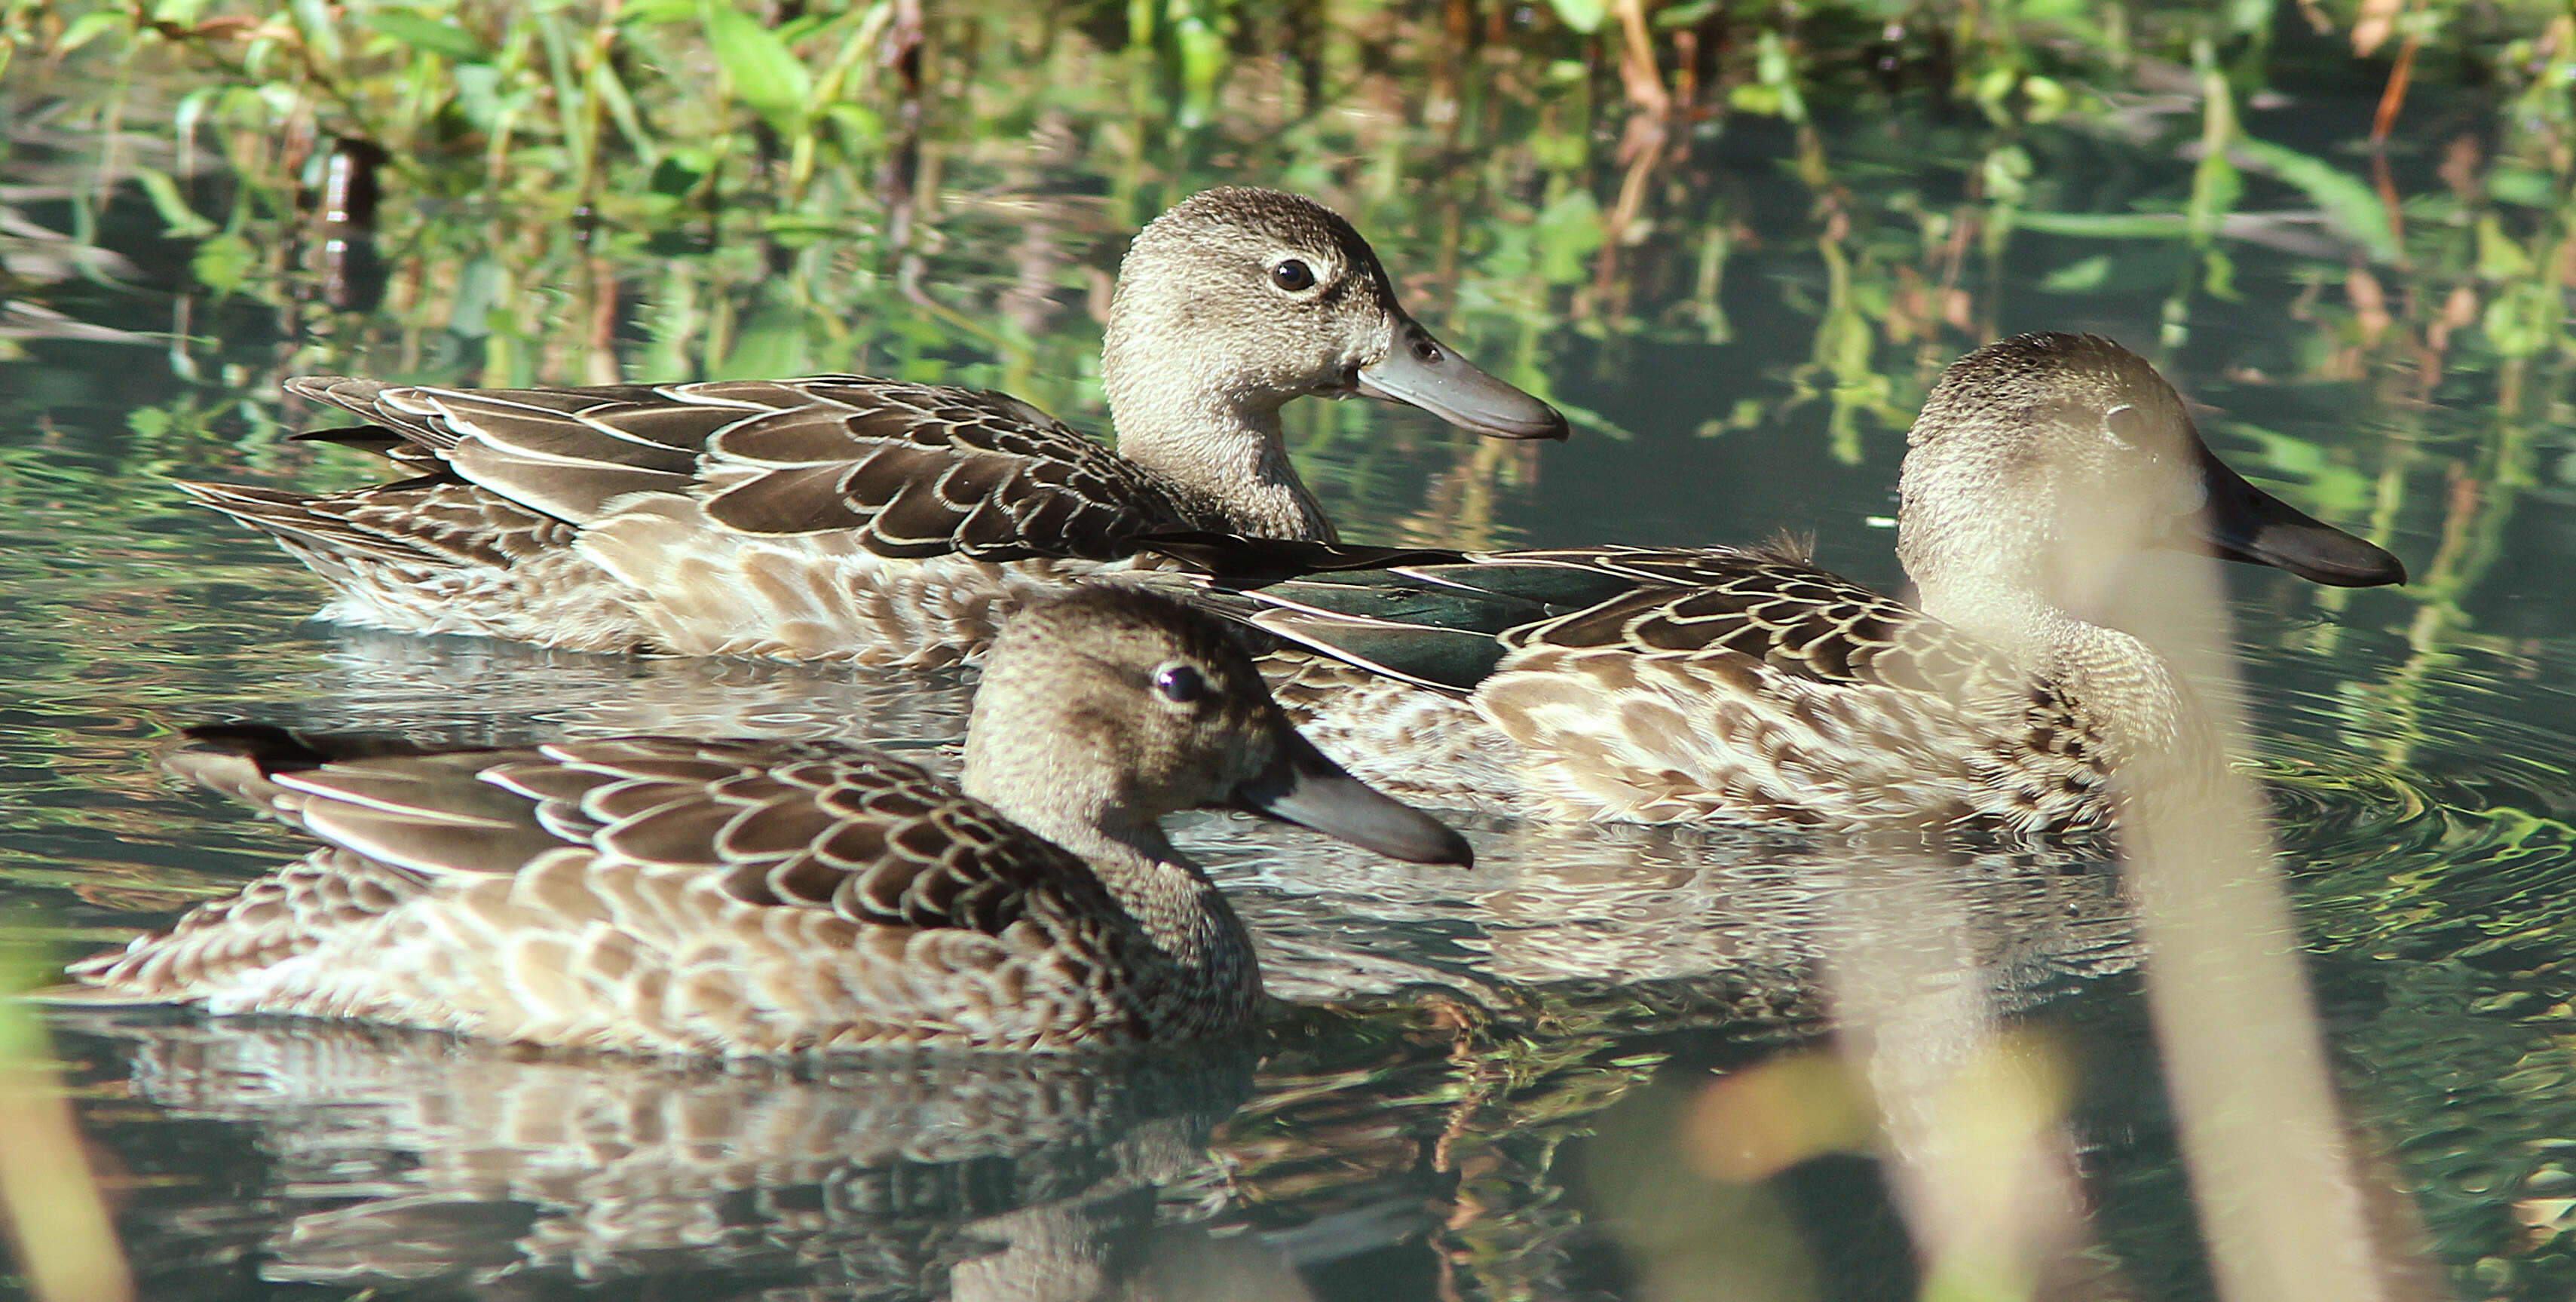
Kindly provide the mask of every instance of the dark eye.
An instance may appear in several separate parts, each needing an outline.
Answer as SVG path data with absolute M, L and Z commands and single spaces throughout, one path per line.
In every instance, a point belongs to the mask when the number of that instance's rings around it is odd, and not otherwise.
M 1171 702 L 1185 704 L 1197 702 L 1208 694 L 1209 685 L 1198 669 L 1187 664 L 1171 663 L 1157 669 L 1152 679 L 1155 690 Z
M 2151 432 L 2151 419 L 2142 409 L 2134 405 L 2122 405 L 2107 411 L 2103 418 L 2104 428 L 2117 441 L 2134 448 L 2144 446 Z
M 1300 259 L 1289 258 L 1281 261 L 1271 268 L 1271 276 L 1275 284 L 1282 290 L 1296 292 L 1311 288 L 1317 279 L 1308 264 Z

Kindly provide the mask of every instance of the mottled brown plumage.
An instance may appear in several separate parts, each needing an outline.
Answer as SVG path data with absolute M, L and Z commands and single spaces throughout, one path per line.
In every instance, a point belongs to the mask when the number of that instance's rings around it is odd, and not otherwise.
M 1337 215 L 1296 195 L 1237 188 L 1204 192 L 1166 213 L 1139 235 L 1124 264 L 1104 346 L 1103 377 L 1121 441 L 1116 453 L 1010 395 L 851 376 L 556 389 L 460 390 L 337 377 L 291 379 L 290 392 L 359 414 L 370 426 L 322 436 L 386 454 L 414 479 L 332 495 L 182 483 L 194 498 L 273 535 L 338 590 L 324 617 L 369 627 L 488 635 L 573 649 L 933 664 L 979 653 L 1013 606 L 1091 574 L 1135 565 L 1138 536 L 1182 528 L 1294 539 L 1330 539 L 1332 527 L 1295 473 L 1280 438 L 1279 406 L 1300 395 L 1362 393 L 1410 401 L 1465 427 L 1505 437 L 1562 437 L 1555 411 L 1448 354 L 1407 316 L 1369 246 Z
M 2110 821 L 2109 776 L 2125 757 L 2209 745 L 2188 694 L 2159 655 L 2131 635 L 2081 618 L 2124 556 L 2190 529 L 2213 554 L 2277 565 L 2320 582 L 2362 586 L 2403 580 L 2394 557 L 2263 495 L 2207 453 L 2178 398 L 2147 363 L 2105 339 L 2029 334 L 1975 351 L 1947 371 L 1911 430 L 1898 549 L 1923 597 L 1918 610 L 1816 568 L 1794 549 L 1580 549 L 1412 558 L 1380 569 L 1307 557 L 1308 576 L 1265 584 L 1258 558 L 1175 550 L 1204 569 L 1260 575 L 1249 582 L 1208 578 L 1199 599 L 1283 641 L 1264 664 L 1282 701 L 1326 750 L 1381 787 L 1428 801 L 1555 817 L 1774 822 L 1828 828 L 1970 824 L 2014 832 L 2076 836 Z
M 1428 582 L 1514 583 L 1541 569 L 1568 568 L 1605 580 L 1610 595 L 1553 614 L 1540 610 L 1492 635 L 1493 667 L 1466 690 L 1400 678 L 1316 650 L 1362 640 L 1338 619 L 1301 610 L 1237 608 L 1291 644 L 1262 659 L 1277 696 L 1325 750 L 1416 799 L 1509 813 L 1662 822 L 1714 819 L 1830 826 L 1939 822 L 1972 815 L 2023 826 L 2062 816 L 2060 805 L 2098 802 L 2103 774 L 2092 724 L 2028 685 L 2003 656 L 1942 622 L 1790 556 L 1763 550 L 1597 548 L 1496 554 L 1401 570 Z M 1960 740 L 2017 711 L 2061 742 L 2045 755 L 1990 755 Z
M 499 750 L 425 751 L 398 744 L 301 739 L 260 726 L 208 729 L 174 767 L 259 804 L 327 847 L 129 947 L 73 966 L 94 1000 L 203 1003 L 213 1012 L 353 1017 L 529 1042 L 648 1052 L 788 1053 L 886 1044 L 1055 1049 L 1211 1034 L 1246 1022 L 1260 990 L 1248 936 L 1202 872 L 1163 838 L 1159 818 L 1184 807 L 1246 803 L 1407 857 L 1464 861 L 1456 834 L 1342 776 L 1291 732 L 1241 651 L 1205 620 L 1147 595 L 1104 588 L 1031 609 L 1004 634 L 970 725 L 964 792 L 888 755 L 836 744 L 628 737 Z

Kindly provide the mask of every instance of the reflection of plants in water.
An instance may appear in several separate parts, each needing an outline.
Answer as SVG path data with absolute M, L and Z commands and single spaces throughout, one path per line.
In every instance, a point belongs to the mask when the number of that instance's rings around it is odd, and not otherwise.
M 1441 995 L 1347 1022 L 1316 1013 L 1265 1066 L 1258 1095 L 1216 1135 L 1232 1217 L 1257 1227 L 1310 1224 L 1321 1220 L 1370 1221 L 1386 1241 L 1426 1238 L 1436 1256 L 1444 1296 L 1545 1297 L 1569 1292 L 1568 1260 L 1587 1231 L 1584 1213 L 1569 1200 L 1559 1155 L 1566 1142 L 1587 1134 L 1603 1111 L 1651 1080 L 1667 1054 L 1635 1043 L 1638 1031 L 1725 1024 L 1743 1010 L 1717 987 L 1670 991 L 1660 1012 L 1656 1000 L 1533 992 L 1525 1007 L 1477 1010 Z M 1742 1023 L 1740 1033 L 1762 1041 L 1784 1035 L 1768 1017 Z M 1417 1189 L 1421 1200 L 1395 1212 L 1388 1205 L 1389 1187 Z
M 276 859 L 292 842 L 254 824 L 172 826 L 151 752 L 177 727 L 219 715 L 223 705 L 204 696 L 207 661 L 224 663 L 239 684 L 270 683 L 320 663 L 289 631 L 311 605 L 300 593 L 277 591 L 274 561 L 259 548 L 226 546 L 212 555 L 202 541 L 169 528 L 182 509 L 167 500 L 149 466 L 141 475 L 105 473 L 46 448 L 0 448 L 0 614 L 8 621 L 11 710 L 0 721 L 0 745 L 30 767 L 0 795 L 0 820 L 16 834 L 1 876 L 27 896 L 68 909 L 73 900 L 166 910 L 239 884 L 239 876 Z M 130 936 L 130 926 L 42 930 L 67 949 Z M 117 540 L 66 548 L 65 537 Z
M 1842 459 L 1901 423 L 1939 362 L 2000 328 L 1998 294 L 2012 284 L 2090 301 L 2158 303 L 2169 349 L 2236 304 L 2249 276 L 2303 281 L 2301 336 L 2238 361 L 2249 380 L 2408 372 L 2430 394 L 2445 374 L 2497 370 L 2506 389 L 2561 393 L 2571 219 L 2570 20 L 2552 4 L 2311 7 L 2276 23 L 2268 6 L 2098 21 L 2044 5 L 1958 11 L 1836 4 L 1793 18 L 1747 3 L 1563 2 L 1543 11 L 1457 0 L 1418 15 L 1359 4 L 928 8 L 908 0 L 753 9 L 658 0 L 516 7 L 450 1 L 397 10 L 77 5 L 12 10 L 18 97 L 62 96 L 38 156 L 93 150 L 34 223 L 86 247 L 154 225 L 192 250 L 175 328 L 238 336 L 236 295 L 271 309 L 287 341 L 274 351 L 185 343 L 171 354 L 182 375 L 266 408 L 279 370 L 352 369 L 499 383 L 852 368 L 1005 387 L 1096 421 L 1096 317 L 1122 233 L 1180 194 L 1216 179 L 1258 178 L 1323 193 L 1352 213 L 1461 345 L 1519 383 L 1545 389 L 1564 330 L 1603 340 L 1605 368 L 1641 344 L 1720 341 L 1786 314 L 1814 335 L 1808 361 L 1709 420 L 1710 431 L 1756 426 L 1815 401 Z M 303 212 L 340 135 L 372 140 L 390 155 L 385 306 L 372 314 L 335 310 Z M 2440 143 L 2378 149 L 2360 174 L 2310 122 L 2275 111 L 2275 83 L 2327 104 L 2381 90 L 2383 115 Z M 1526 479 L 1526 462 L 1460 444 L 1462 483 L 1401 532 L 1479 542 L 1493 538 L 1494 484 Z M 1394 513 L 1421 494 L 1385 480 L 1341 412 L 1297 426 L 1331 490 Z M 2375 516 L 2405 516 L 2410 450 L 2392 439 Z M 130 330 L 132 312 L 85 291 L 69 321 Z M 2344 464 L 2309 447 L 2277 448 L 2280 474 Z M 2472 68 L 2495 82 L 2484 101 L 2450 89 Z
M 2311 866 L 2296 883 L 2321 997 L 2337 1022 L 2347 1078 L 2405 1187 L 2414 1192 L 2442 1259 L 2474 1262 L 2484 1296 L 2563 1297 L 2576 1272 L 2576 1168 L 2563 1141 L 2572 1123 L 2564 1015 L 2576 991 L 2567 956 L 2576 918 L 2566 880 L 2576 859 L 2576 827 L 2493 800 L 2500 794 L 2534 806 L 2548 802 L 2536 793 L 2455 787 L 2418 790 L 2394 782 L 2359 786 L 2287 813 L 2291 854 Z

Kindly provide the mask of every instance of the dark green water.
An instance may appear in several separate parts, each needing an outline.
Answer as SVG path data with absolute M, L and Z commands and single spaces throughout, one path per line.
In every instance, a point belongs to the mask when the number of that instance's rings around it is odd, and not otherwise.
M 0 894 L 15 932 L 66 958 L 168 917 L 300 851 L 295 838 L 158 775 L 154 752 L 181 725 L 235 715 L 475 741 L 643 730 L 848 736 L 936 750 L 961 731 L 965 679 L 570 655 L 313 625 L 321 586 L 271 547 L 177 501 L 167 477 L 331 485 L 369 472 L 357 457 L 283 441 L 313 416 L 279 405 L 282 375 L 329 370 L 474 384 L 846 370 L 1004 386 L 1099 429 L 1097 292 L 1136 223 L 1203 185 L 1252 181 L 1314 192 L 1359 223 L 1423 317 L 1473 358 L 1586 414 L 1568 445 L 1504 451 L 1400 410 L 1308 401 L 1291 411 L 1301 466 L 1352 537 L 1471 545 L 1750 541 L 1792 527 L 1836 569 L 1893 586 L 1893 491 L 1905 417 L 1940 364 L 1990 335 L 2028 329 L 2096 330 L 2150 354 L 2190 400 L 2214 448 L 2260 483 L 2405 557 L 2409 588 L 2329 594 L 2265 570 L 2230 574 L 2235 634 L 2331 1059 L 2369 1180 L 2406 1191 L 2443 1288 L 2464 1297 L 2557 1298 L 2576 1290 L 2575 838 L 2575 664 L 2576 434 L 2566 333 L 2564 178 L 2532 169 L 2553 141 L 2497 87 L 2438 64 L 2388 156 L 2409 229 L 2394 253 L 2320 211 L 2337 190 L 2290 166 L 2246 167 L 2223 238 L 2100 238 L 2073 217 L 2187 212 L 2213 185 L 2191 149 L 2210 113 L 2183 67 L 2095 68 L 2079 113 L 1994 116 L 1926 89 L 1913 44 L 1884 84 L 1813 55 L 1808 123 L 1744 112 L 1672 123 L 1657 165 L 1632 173 L 1610 64 L 1545 20 L 1500 15 L 1472 53 L 1441 46 L 1438 16 L 1369 12 L 1274 59 L 1237 54 L 1212 100 L 1194 100 L 1180 56 L 1125 54 L 1124 11 L 934 19 L 917 138 L 879 83 L 878 171 L 824 161 L 810 190 L 700 214 L 647 183 L 667 172 L 621 153 L 587 197 L 546 188 L 565 164 L 540 132 L 501 183 L 462 127 L 386 174 L 380 302 L 338 308 L 294 196 L 303 154 L 234 104 L 177 133 L 205 64 L 20 59 L 0 86 L 3 293 L 61 317 L 7 317 L 0 371 Z M 361 1028 L 143 1017 L 58 1019 L 54 1029 L 145 1297 L 1169 1296 L 1910 1299 L 1927 1277 L 1877 1139 L 1795 1084 L 1832 1057 L 1840 970 L 1907 955 L 1927 1021 L 1964 999 L 2018 1062 L 2064 1083 L 2046 1115 L 2081 1214 L 2046 1296 L 2196 1298 L 2212 1291 L 2146 1021 L 2132 918 L 2108 864 L 1843 851 L 1750 834 L 1468 825 L 1482 859 L 1472 872 L 1401 867 L 1227 815 L 1185 829 L 1258 931 L 1281 1016 L 1250 1046 L 1072 1066 L 912 1059 L 787 1070 L 568 1059 Z M 2368 189 L 2359 140 L 2386 71 L 2281 22 L 2271 63 L 2237 54 L 2238 130 Z M 687 104 L 642 93 L 648 126 L 679 131 Z M 146 168 L 202 223 L 175 231 Z M 112 150 L 96 112 L 127 107 Z

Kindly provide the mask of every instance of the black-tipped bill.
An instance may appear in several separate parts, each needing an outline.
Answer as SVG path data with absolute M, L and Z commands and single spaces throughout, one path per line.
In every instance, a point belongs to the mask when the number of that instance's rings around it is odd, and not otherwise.
M 2199 453 L 2207 495 L 2205 508 L 2194 516 L 2191 532 L 2219 558 L 2277 567 L 2321 585 L 2363 587 L 2403 583 L 2407 578 L 2403 564 L 2388 551 L 2311 517 L 2248 482 L 2204 447 Z
M 1381 793 L 1353 777 L 1292 730 L 1279 755 L 1264 772 L 1236 788 L 1235 797 L 1244 809 L 1321 832 L 1384 855 L 1409 862 L 1471 866 L 1473 851 L 1463 837 L 1439 821 Z
M 1357 370 L 1356 391 L 1364 396 L 1417 406 L 1456 426 L 1487 436 L 1512 439 L 1567 439 L 1570 430 L 1565 417 L 1552 406 L 1488 374 L 1438 342 L 1419 324 L 1400 312 L 1396 314 L 1393 343 L 1384 357 Z

